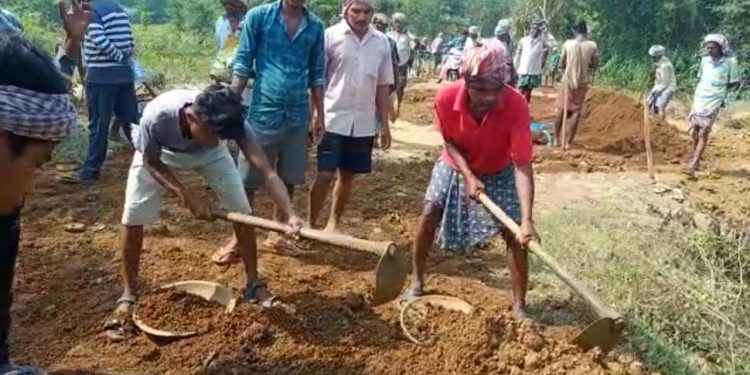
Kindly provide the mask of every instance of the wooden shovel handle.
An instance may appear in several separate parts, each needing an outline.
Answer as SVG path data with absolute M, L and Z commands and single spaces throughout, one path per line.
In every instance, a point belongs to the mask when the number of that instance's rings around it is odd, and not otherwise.
M 529 249 L 551 270 L 577 294 L 581 298 L 588 304 L 599 318 L 611 318 L 615 320 L 621 320 L 621 315 L 607 306 L 579 280 L 574 276 L 559 266 L 559 263 L 549 254 L 545 251 L 537 241 L 532 240 L 529 244 Z M 479 193 L 478 199 L 502 224 L 516 234 L 520 236 L 521 232 L 520 226 L 489 198 L 483 193 Z
M 326 232 L 309 228 L 302 228 L 299 235 L 304 238 L 317 241 L 331 245 L 373 253 L 380 256 L 394 248 L 395 244 L 391 242 L 365 240 L 351 236 Z M 218 210 L 211 211 L 215 217 L 236 223 L 249 225 L 255 227 L 279 233 L 286 233 L 289 229 L 288 225 L 274 221 L 253 216 L 238 213 L 234 213 Z

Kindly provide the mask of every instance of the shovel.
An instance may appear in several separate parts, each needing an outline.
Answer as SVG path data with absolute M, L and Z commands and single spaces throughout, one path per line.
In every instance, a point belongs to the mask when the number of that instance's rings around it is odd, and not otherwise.
M 399 296 L 407 277 L 406 263 L 402 253 L 394 242 L 383 242 L 366 240 L 346 235 L 330 233 L 309 228 L 302 228 L 299 235 L 303 238 L 313 240 L 331 245 L 368 252 L 375 254 L 380 257 L 375 274 L 375 286 L 371 303 L 375 306 L 380 305 L 395 299 Z M 288 226 L 278 222 L 244 214 L 219 211 L 214 211 L 213 216 L 235 223 L 244 224 L 270 231 L 284 233 L 288 232 Z
M 564 270 L 552 256 L 545 252 L 539 243 L 533 240 L 529 244 L 529 250 L 533 253 L 587 304 L 599 319 L 586 327 L 572 342 L 584 350 L 588 350 L 598 347 L 605 353 L 609 352 L 617 343 L 625 327 L 624 319 L 619 313 L 608 307 L 578 279 Z M 488 197 L 483 193 L 479 193 L 478 199 L 502 224 L 516 234 L 520 234 L 522 228 Z

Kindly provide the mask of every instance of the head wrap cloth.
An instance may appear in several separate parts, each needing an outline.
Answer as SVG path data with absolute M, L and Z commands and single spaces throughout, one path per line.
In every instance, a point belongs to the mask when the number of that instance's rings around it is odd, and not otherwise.
M 659 57 L 664 56 L 664 55 L 666 51 L 665 47 L 660 45 L 655 45 L 649 48 L 648 54 L 653 57 Z
M 78 124 L 77 114 L 67 94 L 46 94 L 14 86 L 0 85 L 0 129 L 4 130 L 19 136 L 54 142 L 62 141 L 72 134 L 77 128 Z
M 511 20 L 509 19 L 502 19 L 504 20 L 500 20 L 494 30 L 494 35 L 497 36 L 510 33 L 511 29 Z
M 391 18 L 393 22 L 399 22 L 404 25 L 406 25 L 407 21 L 406 16 L 402 13 L 394 13 Z
M 461 76 L 468 82 L 474 82 L 481 81 L 495 83 L 499 85 L 504 84 L 507 70 L 507 54 L 504 46 L 498 40 L 486 40 L 469 50 L 465 51 L 462 61 L 461 68 Z
M 704 39 L 704 45 L 712 42 L 718 44 L 721 48 L 723 53 L 726 53 L 730 51 L 730 47 L 728 39 L 724 35 L 720 34 L 708 34 Z
M 349 7 L 355 3 L 362 3 L 367 5 L 374 9 L 375 5 L 375 0 L 342 0 L 342 5 L 345 12 Z

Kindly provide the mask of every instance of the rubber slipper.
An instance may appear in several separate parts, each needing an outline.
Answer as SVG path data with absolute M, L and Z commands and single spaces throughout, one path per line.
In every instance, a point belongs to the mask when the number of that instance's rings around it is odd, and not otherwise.
M 137 327 L 132 320 L 132 313 L 135 303 L 135 297 L 121 297 L 117 303 L 117 307 L 125 303 L 129 304 L 127 311 L 116 310 L 105 322 L 103 329 L 107 337 L 110 341 L 115 343 L 124 341 L 137 335 L 139 331 Z
M 240 261 L 240 257 L 237 251 L 232 250 L 232 251 L 225 252 L 223 248 L 218 250 L 212 255 L 211 259 L 214 263 L 218 265 L 223 266 L 234 264 Z
M 267 299 L 261 302 L 257 297 L 258 290 L 263 289 L 268 292 L 266 285 L 262 280 L 259 279 L 246 286 L 244 293 L 244 298 L 246 302 L 257 305 L 264 309 L 285 306 L 277 297 L 272 295 Z
M 411 302 L 416 299 L 421 297 L 424 296 L 424 293 L 421 286 L 411 286 L 407 292 L 402 296 L 400 303 L 402 304 Z

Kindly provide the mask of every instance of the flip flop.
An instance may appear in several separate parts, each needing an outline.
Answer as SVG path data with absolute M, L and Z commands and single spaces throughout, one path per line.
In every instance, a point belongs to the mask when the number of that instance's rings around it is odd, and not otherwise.
M 103 328 L 108 339 L 114 343 L 122 342 L 137 335 L 140 332 L 132 320 L 132 313 L 136 300 L 135 296 L 126 296 L 120 298 L 117 302 L 117 307 L 126 303 L 130 305 L 126 313 L 116 310 L 106 321 Z
M 241 258 L 237 251 L 233 250 L 226 252 L 225 253 L 224 248 L 221 248 L 212 255 L 211 259 L 216 265 L 223 266 L 234 264 L 239 262 Z
M 267 299 L 261 302 L 257 297 L 258 290 L 264 289 L 268 292 L 266 285 L 262 280 L 257 279 L 245 287 L 244 298 L 246 302 L 257 305 L 264 309 L 283 306 L 284 305 L 277 297 L 272 295 Z

